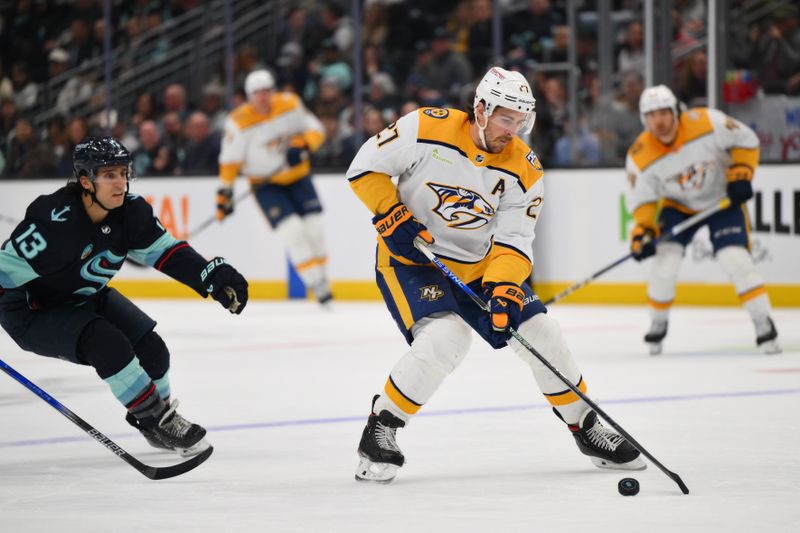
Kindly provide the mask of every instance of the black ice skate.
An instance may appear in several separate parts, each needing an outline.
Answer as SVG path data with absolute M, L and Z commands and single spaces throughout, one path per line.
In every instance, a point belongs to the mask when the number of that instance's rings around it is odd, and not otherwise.
M 642 470 L 646 468 L 646 463 L 641 459 L 640 454 L 625 438 L 615 432 L 604 427 L 593 410 L 588 409 L 581 417 L 577 425 L 567 424 L 581 452 L 589 457 L 598 468 L 629 470 Z
M 174 451 L 184 457 L 197 455 L 209 447 L 209 443 L 205 440 L 206 430 L 199 425 L 189 422 L 176 411 L 179 404 L 178 400 L 173 400 L 164 413 L 157 418 L 141 420 L 129 413 L 125 416 L 128 423 L 139 430 L 152 447 Z
M 661 353 L 663 340 L 667 334 L 668 324 L 667 320 L 653 320 L 649 332 L 645 335 L 644 340 L 649 346 L 650 355 L 657 355 Z
M 358 450 L 360 461 L 355 474 L 355 480 L 360 481 L 369 481 L 379 483 L 390 483 L 394 478 L 398 469 L 403 466 L 405 459 L 396 441 L 396 428 L 404 427 L 405 422 L 386 410 L 382 410 L 379 414 L 371 413 L 366 426 L 363 431 Z M 378 395 L 373 398 L 373 408 Z
M 771 318 L 767 317 L 766 322 L 760 324 L 756 324 L 756 328 L 757 338 L 756 342 L 758 347 L 761 348 L 764 353 L 770 355 L 781 353 L 781 349 L 777 342 L 778 333 Z

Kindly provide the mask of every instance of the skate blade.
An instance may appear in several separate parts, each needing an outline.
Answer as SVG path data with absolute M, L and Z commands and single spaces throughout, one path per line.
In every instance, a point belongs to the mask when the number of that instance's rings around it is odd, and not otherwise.
M 590 457 L 593 464 L 599 468 L 605 469 L 622 470 L 644 470 L 647 468 L 647 464 L 639 457 L 636 458 L 626 463 L 617 463 L 604 459 L 596 457 Z
M 650 343 L 648 344 L 649 348 L 649 354 L 652 355 L 658 355 L 662 353 L 663 346 L 661 342 L 657 342 L 659 343 Z
M 396 465 L 388 463 L 377 463 L 372 461 L 365 457 L 361 457 L 355 475 L 356 480 L 362 482 L 370 482 L 382 484 L 386 484 L 391 483 L 396 476 L 397 470 L 400 468 Z
M 774 341 L 768 341 L 761 344 L 760 348 L 764 354 L 769 355 L 776 355 L 782 353 L 781 347 L 776 343 L 778 342 Z
M 185 448 L 175 448 L 174 452 L 177 452 L 180 456 L 185 457 L 191 457 L 197 455 L 201 453 L 210 447 L 210 445 L 207 440 L 203 438 L 191 447 Z

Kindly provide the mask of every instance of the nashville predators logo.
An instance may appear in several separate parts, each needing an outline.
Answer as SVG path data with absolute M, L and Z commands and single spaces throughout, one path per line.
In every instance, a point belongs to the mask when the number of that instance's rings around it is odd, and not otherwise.
M 666 181 L 669 184 L 674 183 L 683 191 L 693 189 L 697 190 L 702 188 L 707 175 L 712 171 L 713 162 L 700 162 L 691 165 L 680 173 L 669 177 Z
M 476 192 L 465 188 L 433 183 L 426 183 L 438 196 L 438 205 L 432 210 L 449 223 L 449 227 L 461 229 L 475 229 L 486 225 L 495 213 L 494 207 Z
M 420 288 L 421 293 L 420 300 L 427 300 L 431 302 L 435 301 L 441 298 L 445 293 L 440 289 L 438 285 L 428 285 Z

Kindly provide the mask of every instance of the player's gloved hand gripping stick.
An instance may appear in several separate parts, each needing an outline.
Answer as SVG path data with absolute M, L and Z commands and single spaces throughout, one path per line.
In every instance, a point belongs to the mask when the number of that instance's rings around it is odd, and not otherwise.
M 584 401 L 600 416 L 605 420 L 620 434 L 656 466 L 676 483 L 684 494 L 688 494 L 689 490 L 682 480 L 679 475 L 669 470 L 646 450 L 626 431 L 604 412 L 601 408 L 570 381 L 513 328 L 509 326 L 508 333 L 521 344 L 544 365 L 573 392 Z M 427 246 L 424 240 L 417 238 L 414 243 L 417 249 L 429 259 L 439 270 L 472 299 L 475 304 L 488 313 L 492 312 L 490 306 L 484 301 L 440 260 Z
M 643 242 L 644 245 L 653 245 L 671 238 L 694 226 L 718 212 L 728 208 L 731 204 L 730 198 L 726 197 L 720 201 L 717 205 L 695 214 L 684 221 L 672 227 L 669 231 L 665 232 L 654 242 Z M 567 288 L 542 303 L 547 306 L 571 294 L 634 256 L 633 251 L 597 271 L 586 278 Z

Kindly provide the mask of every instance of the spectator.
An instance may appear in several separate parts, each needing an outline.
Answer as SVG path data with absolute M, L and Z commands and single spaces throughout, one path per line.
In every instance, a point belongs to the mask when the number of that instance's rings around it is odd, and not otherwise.
M 422 84 L 419 93 L 419 97 L 423 105 L 437 106 L 458 105 L 460 88 L 472 80 L 473 70 L 468 60 L 461 54 L 451 50 L 452 37 L 442 26 L 434 30 L 434 36 L 431 46 L 431 55 L 430 60 L 425 62 L 421 69 Z
M 568 26 L 564 25 L 560 25 L 553 28 L 553 38 L 550 46 L 543 46 L 538 54 L 534 54 L 534 60 L 538 62 L 550 63 L 553 62 L 566 62 L 569 57 L 569 50 L 570 30 Z
M 184 141 L 183 133 L 184 123 L 176 112 L 172 111 L 164 114 L 161 119 L 162 142 L 170 151 L 174 153 L 181 159 L 181 153 L 183 149 Z
M 448 18 L 444 28 L 453 36 L 452 49 L 457 53 L 467 54 L 469 50 L 469 37 L 470 29 L 473 25 L 472 0 L 459 0 L 456 7 Z
M 396 110 L 397 102 L 395 96 L 396 92 L 396 88 L 391 78 L 388 74 L 379 72 L 374 75 L 371 80 L 369 86 L 369 92 L 366 100 L 376 109 L 387 122 L 393 122 L 396 118 Z
M 645 64 L 643 45 L 643 28 L 641 22 L 637 21 L 632 21 L 628 26 L 626 34 L 626 40 L 622 45 L 617 55 L 617 63 L 618 69 L 621 73 L 636 72 L 643 76 Z
M 303 52 L 301 46 L 295 42 L 289 41 L 282 46 L 278 57 L 276 61 L 278 84 L 283 90 L 300 94 L 304 94 L 310 75 L 307 65 L 303 58 Z
M 368 138 L 373 136 L 383 130 L 387 124 L 384 120 L 379 110 L 369 105 L 364 112 L 363 118 L 364 138 Z
M 177 113 L 181 121 L 184 121 L 188 115 L 187 104 L 186 91 L 183 85 L 179 83 L 173 83 L 166 87 L 163 94 L 164 104 L 164 113 L 168 113 L 172 112 Z
M 381 48 L 386 44 L 389 33 L 388 11 L 385 5 L 379 1 L 366 2 L 367 4 L 364 9 L 362 40 L 364 46 L 373 46 Z
M 9 98 L 13 98 L 13 88 L 11 80 L 5 75 L 4 64 L 2 60 L 0 60 L 0 99 Z
M 146 120 L 139 126 L 139 137 L 140 145 L 139 149 L 132 153 L 132 158 L 135 171 L 137 176 L 156 176 L 171 175 L 175 169 L 176 163 L 175 155 L 162 143 L 161 135 L 155 122 L 150 120 Z
M 182 160 L 180 164 L 180 173 L 184 175 L 218 175 L 218 160 L 221 139 L 219 131 L 212 131 L 210 125 L 209 118 L 205 113 L 198 111 L 191 114 L 185 124 L 185 135 L 186 141 Z
M 613 124 L 617 137 L 617 147 L 616 152 L 621 161 L 624 161 L 627 151 L 641 132 L 643 128 L 639 112 L 639 102 L 641 94 L 644 89 L 644 81 L 641 75 L 631 71 L 623 77 L 621 99 L 615 103 L 616 115 Z
M 15 125 L 15 133 L 9 144 L 4 172 L 5 178 L 33 178 L 54 176 L 56 171 L 56 162 L 50 149 L 45 145 L 37 140 L 34 134 L 34 130 L 30 120 L 23 118 L 18 118 Z
M 758 76 L 765 93 L 770 94 L 788 93 L 793 94 L 800 94 L 800 22 L 797 18 L 800 14 L 800 8 L 793 5 L 786 5 L 778 8 L 772 13 L 771 22 L 766 32 L 760 39 L 757 47 L 758 69 Z
M 473 0 L 472 7 L 472 24 L 469 31 L 467 56 L 472 67 L 473 71 L 480 72 L 486 70 L 486 66 L 491 62 L 493 55 L 493 27 L 492 4 L 490 0 Z
M 704 49 L 699 49 L 692 52 L 687 60 L 685 61 L 677 82 L 676 92 L 680 100 L 684 102 L 691 107 L 706 105 L 707 101 L 706 95 L 707 79 L 707 57 Z
M 16 62 L 12 65 L 11 78 L 16 106 L 18 110 L 24 112 L 34 107 L 37 102 L 39 89 L 37 84 L 30 80 L 28 64 L 21 60 Z
M 9 139 L 15 127 L 17 116 L 17 108 L 14 99 L 10 97 L 0 98 L 0 150 L 4 153 L 6 152 Z
M 207 117 L 212 131 L 221 131 L 224 126 L 224 122 L 227 114 L 223 107 L 223 99 L 225 95 L 225 88 L 216 81 L 212 81 L 203 86 L 201 98 L 200 109 Z
M 323 28 L 323 37 L 331 40 L 337 49 L 343 54 L 349 54 L 354 40 L 354 34 L 351 22 L 349 18 L 344 16 L 344 12 L 337 2 L 329 1 L 324 6 L 321 13 L 321 21 Z
M 157 114 L 157 110 L 152 92 L 146 91 L 137 96 L 135 104 L 135 111 L 130 121 L 133 126 L 137 128 L 142 123 L 147 120 L 155 120 Z M 123 143 L 127 147 L 132 151 L 134 149 Z
M 561 167 L 579 167 L 596 166 L 600 164 L 601 160 L 601 149 L 600 142 L 597 136 L 588 129 L 585 121 L 581 120 L 576 139 L 572 139 L 570 120 L 565 121 L 564 135 L 556 141 L 553 162 L 554 166 Z M 573 140 L 577 141 L 575 151 L 573 155 Z
M 318 116 L 325 130 L 325 142 L 312 156 L 312 166 L 315 168 L 340 168 L 345 167 L 350 164 L 355 154 L 351 135 L 353 131 L 342 127 L 342 122 L 336 114 L 325 113 Z

